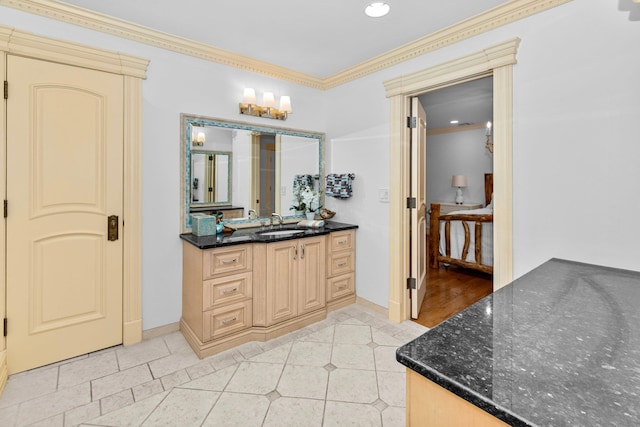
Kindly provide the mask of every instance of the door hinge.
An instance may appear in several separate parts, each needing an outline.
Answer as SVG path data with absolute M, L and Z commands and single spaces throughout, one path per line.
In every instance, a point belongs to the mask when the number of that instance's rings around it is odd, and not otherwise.
M 5 100 L 8 99 L 8 81 L 5 80 L 4 83 L 4 98 Z
M 7 335 L 7 330 L 8 320 L 5 316 L 3 324 L 3 336 L 6 337 Z
M 417 283 L 415 278 L 407 278 L 407 289 L 413 289 L 413 290 L 417 289 Z
M 407 208 L 410 209 L 415 209 L 416 207 L 416 198 L 414 197 L 408 197 L 407 200 Z
M 8 214 L 8 201 L 6 200 L 4 200 L 4 218 L 7 218 Z
M 407 127 L 410 128 L 416 128 L 417 126 L 417 122 L 416 117 L 407 117 Z

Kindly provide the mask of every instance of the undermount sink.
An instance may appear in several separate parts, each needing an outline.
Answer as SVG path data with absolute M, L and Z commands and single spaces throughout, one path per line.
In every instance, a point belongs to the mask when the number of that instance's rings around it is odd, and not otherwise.
M 291 235 L 300 234 L 305 232 L 305 230 L 290 229 L 286 230 L 279 230 L 263 232 L 259 232 L 258 234 L 264 236 L 284 236 Z

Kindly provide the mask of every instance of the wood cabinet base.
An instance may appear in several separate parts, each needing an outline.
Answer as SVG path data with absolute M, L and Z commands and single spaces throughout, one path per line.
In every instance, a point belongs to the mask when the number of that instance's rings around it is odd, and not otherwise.
M 408 368 L 407 370 L 406 380 L 407 386 L 407 394 L 406 398 L 407 406 L 407 426 L 412 427 L 424 426 L 439 427 L 473 426 L 494 427 L 509 427 L 507 424 L 479 408 Z
M 252 327 L 241 332 L 237 332 L 227 337 L 221 337 L 214 340 L 203 343 L 197 336 L 184 319 L 180 319 L 180 328 L 185 338 L 199 358 L 207 357 L 251 341 L 266 341 L 283 335 L 322 320 L 326 318 L 327 309 L 323 309 L 314 312 L 299 316 L 293 319 L 286 321 L 267 327 Z
M 352 294 L 334 300 L 326 303 L 327 312 L 334 311 L 339 309 L 350 305 L 356 303 L 356 294 Z

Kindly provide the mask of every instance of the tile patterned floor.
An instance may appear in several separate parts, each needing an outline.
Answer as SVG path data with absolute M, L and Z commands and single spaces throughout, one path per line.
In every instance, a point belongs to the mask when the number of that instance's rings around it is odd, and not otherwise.
M 395 348 L 423 333 L 428 329 L 409 321 L 399 324 L 389 322 L 384 316 L 361 305 L 355 304 L 328 314 L 327 319 L 297 331 L 264 343 L 252 342 L 202 360 L 198 359 L 178 331 L 128 347 L 119 346 L 11 376 L 0 400 L 0 426 L 110 426 L 178 426 L 182 427 L 199 426 L 405 426 L 405 368 L 395 361 Z

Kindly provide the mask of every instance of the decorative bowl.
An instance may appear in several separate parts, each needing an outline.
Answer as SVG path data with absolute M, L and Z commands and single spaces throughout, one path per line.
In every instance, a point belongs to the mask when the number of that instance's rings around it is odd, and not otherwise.
M 320 211 L 320 215 L 324 220 L 329 219 L 335 216 L 336 212 L 333 211 L 325 208 L 322 208 Z

